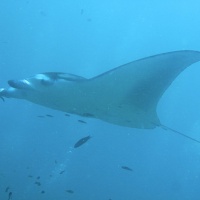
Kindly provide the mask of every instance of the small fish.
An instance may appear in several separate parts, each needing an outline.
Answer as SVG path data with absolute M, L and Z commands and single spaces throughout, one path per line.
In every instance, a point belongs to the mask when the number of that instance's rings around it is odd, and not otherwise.
M 93 114 L 89 113 L 83 113 L 82 116 L 87 117 L 95 117 Z
M 74 192 L 73 190 L 67 190 L 65 191 L 71 194 L 75 193 Z
M 9 188 L 10 189 L 9 185 L 7 188 L 6 186 L 5 192 L 8 192 Z
M 44 11 L 40 11 L 40 14 L 42 17 L 46 17 L 46 13 Z
M 12 192 L 9 192 L 8 199 L 8 200 L 12 199 Z
M 51 117 L 52 119 L 53 116 L 49 114 L 46 114 L 47 117 Z
M 60 174 L 62 174 L 66 171 L 64 170 L 59 173 Z
M 75 143 L 74 148 L 80 147 L 82 145 L 88 141 L 91 137 L 92 136 L 89 136 L 85 137 L 79 140 Z
M 40 192 L 43 194 L 46 192 L 43 190 Z
M 37 179 L 38 181 L 40 178 L 40 176 L 38 176 Z
M 121 168 L 129 171 L 134 171 L 132 169 L 126 166 L 121 166 Z
M 70 117 L 70 115 L 66 113 L 65 116 Z
M 78 122 L 86 124 L 88 122 L 86 122 L 82 120 L 78 120 Z
M 32 175 L 28 175 L 29 179 L 30 178 L 34 177 Z
M 36 117 L 41 118 L 45 118 L 45 116 L 39 115 Z
M 87 21 L 90 22 L 93 20 L 90 18 L 88 18 Z
M 37 181 L 35 183 L 36 185 L 41 186 L 41 183 Z

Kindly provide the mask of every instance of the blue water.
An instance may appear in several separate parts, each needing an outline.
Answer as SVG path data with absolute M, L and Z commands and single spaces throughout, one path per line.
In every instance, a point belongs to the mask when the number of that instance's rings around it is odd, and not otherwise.
M 200 200 L 200 145 L 172 132 L 163 130 L 158 128 L 153 130 L 142 130 L 120 127 L 97 120 L 91 119 L 86 119 L 76 116 L 66 117 L 63 113 L 46 108 L 24 101 L 12 99 L 0 102 L 0 200 L 8 199 L 8 193 L 12 191 L 12 200 L 148 200 Z M 27 77 L 41 72 L 52 71 L 68 72 L 89 78 L 126 63 L 140 58 L 169 51 L 190 49 L 195 50 L 200 50 L 200 15 L 199 10 L 200 4 L 198 0 L 139 1 L 127 0 L 96 1 L 86 0 L 54 0 L 0 0 L 0 79 L 1 87 L 7 87 L 7 80 Z M 190 67 L 181 74 L 165 93 L 159 103 L 157 112 L 162 123 L 168 126 L 200 140 L 200 112 L 199 105 L 200 97 L 199 84 L 200 62 Z M 73 145 L 81 138 L 91 134 L 92 138 L 80 148 L 74 149 Z M 132 172 L 121 169 L 122 164 L 131 168 Z M 50 114 L 55 117 L 40 118 L 36 116 Z M 80 119 L 85 120 L 87 124 L 76 122 Z M 73 190 L 74 193 L 70 193 L 65 190 Z M 40 187 L 34 182 L 41 182 Z M 9 186 L 8 192 L 4 191 Z

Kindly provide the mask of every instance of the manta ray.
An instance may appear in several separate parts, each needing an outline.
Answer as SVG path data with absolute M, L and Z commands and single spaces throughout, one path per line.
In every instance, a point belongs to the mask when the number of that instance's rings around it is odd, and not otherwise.
M 67 73 L 57 72 L 50 72 L 37 74 L 31 77 L 20 80 L 9 80 L 8 83 L 10 87 L 6 89 L 1 87 L 0 92 L 0 96 L 4 101 L 4 97 L 9 98 L 25 99 L 29 101 L 46 107 L 81 116 L 96 118 L 116 125 L 134 128 L 145 129 L 153 129 L 158 126 L 166 128 L 160 121 L 156 111 L 158 103 L 161 97 L 166 90 L 181 72 L 194 63 L 200 61 L 200 52 L 196 51 L 185 50 L 181 51 L 170 52 L 152 56 L 137 60 L 115 68 L 89 79 L 79 76 Z M 188 135 L 187 137 L 191 139 Z

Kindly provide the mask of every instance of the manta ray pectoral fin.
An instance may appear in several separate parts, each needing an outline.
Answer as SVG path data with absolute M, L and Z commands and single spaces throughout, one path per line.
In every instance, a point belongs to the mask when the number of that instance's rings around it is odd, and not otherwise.
M 157 127 L 150 122 L 158 124 L 160 123 L 156 111 L 158 102 L 165 91 L 182 71 L 192 64 L 196 62 L 200 61 L 200 52 L 194 51 L 177 51 L 157 55 L 134 61 L 111 70 L 91 79 L 90 84 L 91 89 L 95 90 L 94 94 L 96 94 L 96 99 L 99 105 L 107 105 L 108 110 L 107 114 L 104 110 L 102 118 L 106 121 L 117 124 L 137 128 L 153 128 Z M 102 98 L 100 98 L 97 94 L 101 94 Z M 114 113 L 118 116 L 109 115 Z

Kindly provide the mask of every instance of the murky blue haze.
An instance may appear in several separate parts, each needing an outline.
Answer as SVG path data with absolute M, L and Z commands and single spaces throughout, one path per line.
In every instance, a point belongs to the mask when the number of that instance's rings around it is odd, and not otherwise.
M 9 191 L 13 193 L 12 200 L 147 200 L 200 200 L 200 145 L 172 132 L 163 130 L 159 128 L 152 130 L 141 130 L 122 127 L 106 123 L 99 120 L 82 118 L 78 116 L 67 117 L 61 112 L 45 108 L 22 100 L 8 99 L 0 102 L 0 200 L 7 200 Z M 127 0 L 96 1 L 86 0 L 48 0 L 0 0 L 0 87 L 7 87 L 7 80 L 12 79 L 25 78 L 41 72 L 52 71 L 68 72 L 89 78 L 126 63 L 140 58 L 169 51 L 190 49 L 191 50 L 200 50 L 200 2 L 196 0 L 141 1 Z M 199 86 L 200 62 L 186 69 L 173 83 L 160 100 L 157 111 L 162 123 L 200 140 L 200 93 Z M 76 141 L 90 134 L 93 138 L 78 149 L 72 148 Z M 122 164 L 133 169 L 132 172 L 121 169 Z M 54 117 L 37 118 L 37 115 L 53 115 Z M 79 119 L 87 121 L 87 124 L 79 123 Z M 40 187 L 34 182 L 41 182 Z M 74 193 L 66 192 L 71 189 Z M 4 192 L 8 186 L 8 192 Z

